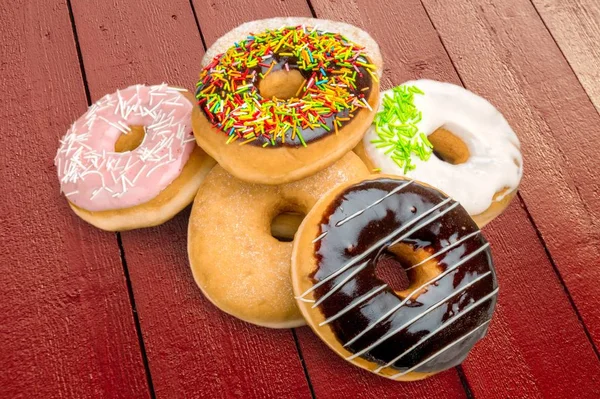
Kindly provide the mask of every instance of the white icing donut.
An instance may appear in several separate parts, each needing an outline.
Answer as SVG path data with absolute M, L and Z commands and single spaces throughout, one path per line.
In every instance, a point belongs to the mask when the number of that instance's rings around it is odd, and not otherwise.
M 191 126 L 192 103 L 181 94 L 184 90 L 163 84 L 152 86 L 135 85 L 105 96 L 90 107 L 71 127 L 61 141 L 55 160 L 62 191 L 71 203 L 90 211 L 100 211 L 126 208 L 142 204 L 151 200 L 178 177 L 196 145 Z M 145 127 L 145 136 L 142 143 L 132 151 L 115 152 L 115 143 L 122 134 L 127 134 L 136 125 Z
M 432 155 L 425 161 L 415 154 L 411 154 L 410 158 L 415 168 L 406 172 L 386 152 L 387 148 L 379 148 L 372 142 L 380 139 L 373 124 L 369 129 L 363 140 L 366 154 L 373 164 L 384 173 L 399 175 L 422 181 L 441 190 L 461 203 L 470 215 L 480 214 L 490 207 L 496 193 L 502 192 L 495 200 L 500 201 L 504 196 L 517 189 L 522 175 L 522 160 L 518 138 L 501 113 L 485 99 L 457 85 L 430 80 L 406 81 L 402 86 L 409 87 L 414 86 L 424 93 L 415 95 L 413 103 L 421 113 L 421 120 L 414 123 L 420 131 L 428 136 L 440 128 L 445 128 L 463 141 L 469 149 L 470 156 L 466 162 L 454 165 Z M 383 110 L 383 98 L 390 95 L 392 91 L 388 90 L 381 94 L 379 111 Z

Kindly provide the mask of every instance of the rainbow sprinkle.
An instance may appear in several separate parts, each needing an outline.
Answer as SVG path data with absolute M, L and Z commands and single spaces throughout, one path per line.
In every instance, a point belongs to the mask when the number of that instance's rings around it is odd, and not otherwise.
M 371 141 L 377 148 L 386 148 L 385 154 L 391 154 L 392 159 L 399 167 L 404 169 L 404 173 L 416 169 L 410 155 L 414 154 L 425 161 L 431 157 L 433 145 L 429 141 L 424 133 L 419 131 L 417 124 L 421 121 L 422 114 L 414 104 L 414 95 L 425 95 L 422 91 L 415 86 L 402 85 L 392 89 L 390 94 L 385 95 L 383 99 L 382 110 L 376 114 L 374 121 L 376 132 L 379 138 Z
M 314 138 L 318 138 L 317 131 L 337 134 L 342 125 L 350 120 L 359 108 L 371 108 L 367 101 L 369 87 L 358 87 L 359 79 L 364 77 L 377 81 L 376 67 L 372 65 L 364 52 L 364 48 L 353 43 L 340 34 L 325 32 L 300 26 L 265 31 L 259 34 L 252 34 L 212 60 L 202 71 L 197 85 L 196 96 L 199 105 L 213 125 L 228 135 L 227 144 L 237 142 L 242 145 L 256 141 L 264 147 L 274 147 L 281 144 L 297 142 L 304 146 Z M 293 97 L 287 100 L 261 97 L 257 87 L 260 80 L 266 78 L 275 68 L 288 70 L 297 68 L 306 79 Z

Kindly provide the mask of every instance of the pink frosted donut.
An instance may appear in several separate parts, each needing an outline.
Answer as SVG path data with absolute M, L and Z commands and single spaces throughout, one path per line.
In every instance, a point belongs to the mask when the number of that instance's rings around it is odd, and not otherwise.
M 190 202 L 205 174 L 215 162 L 196 146 L 191 126 L 192 98 L 185 90 L 162 84 L 153 86 L 135 85 L 105 96 L 89 108 L 71 127 L 61 141 L 55 160 L 62 191 L 75 211 L 90 223 L 108 230 L 121 230 L 158 224 L 170 218 Z M 127 151 L 117 152 L 115 146 L 120 138 L 131 134 L 133 127 L 144 134 L 138 147 Z M 175 182 L 179 191 L 161 201 L 161 214 L 157 214 L 155 205 L 144 211 L 144 205 L 150 205 Z M 188 178 L 181 180 L 185 167 L 194 169 L 185 174 Z

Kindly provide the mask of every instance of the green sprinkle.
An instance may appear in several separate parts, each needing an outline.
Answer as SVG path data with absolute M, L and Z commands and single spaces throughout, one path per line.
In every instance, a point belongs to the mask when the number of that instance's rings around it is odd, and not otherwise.
M 371 141 L 377 148 L 385 148 L 385 152 L 399 167 L 403 169 L 405 174 L 416 167 L 412 161 L 412 154 L 416 155 L 420 159 L 425 161 L 430 158 L 433 146 L 424 133 L 419 131 L 417 124 L 422 120 L 422 114 L 414 104 L 414 95 L 424 95 L 424 92 L 415 86 L 404 86 L 393 87 L 391 95 L 386 95 L 382 102 L 382 110 L 377 113 L 374 120 L 375 130 L 379 138 Z

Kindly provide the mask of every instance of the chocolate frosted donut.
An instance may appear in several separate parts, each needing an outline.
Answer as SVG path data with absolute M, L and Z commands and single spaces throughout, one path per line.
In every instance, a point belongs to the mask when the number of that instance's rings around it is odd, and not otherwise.
M 301 310 L 308 323 L 329 346 L 348 361 L 382 376 L 399 380 L 411 380 L 423 378 L 461 363 L 475 343 L 485 335 L 496 303 L 498 288 L 489 245 L 474 222 L 460 204 L 433 188 L 418 182 L 390 176 L 378 176 L 371 179 L 339 186 L 320 200 L 307 216 L 297 233 L 292 262 L 293 287 Z M 381 276 L 383 268 L 393 268 L 400 286 L 392 279 Z
M 246 23 L 232 30 L 213 44 L 204 57 L 196 92 L 197 105 L 192 114 L 194 135 L 199 145 L 216 159 L 219 164 L 233 176 L 245 182 L 276 185 L 297 181 L 312 175 L 334 163 L 358 144 L 373 119 L 379 96 L 379 80 L 382 68 L 381 56 L 377 44 L 366 32 L 345 23 L 309 18 L 274 18 Z

